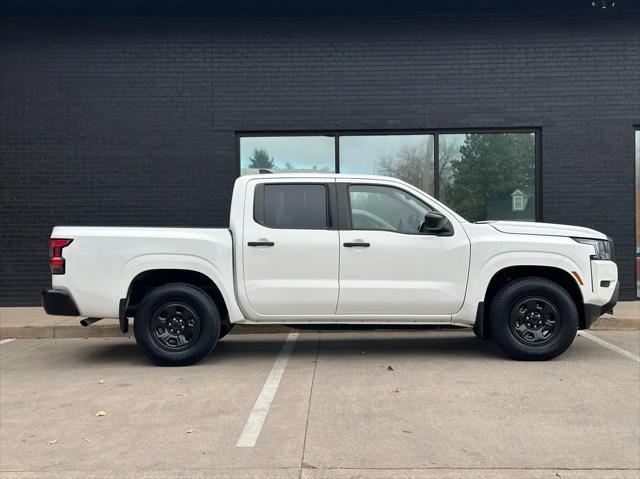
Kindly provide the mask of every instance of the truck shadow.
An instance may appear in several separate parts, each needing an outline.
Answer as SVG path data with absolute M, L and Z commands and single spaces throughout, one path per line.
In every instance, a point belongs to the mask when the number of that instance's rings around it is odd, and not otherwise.
M 297 357 L 308 356 L 315 360 L 317 350 L 319 357 L 330 357 L 334 359 L 347 359 L 369 355 L 377 357 L 391 358 L 396 357 L 410 357 L 417 360 L 426 360 L 440 357 L 453 360 L 481 358 L 494 358 L 502 360 L 504 356 L 493 341 L 481 341 L 475 338 L 472 333 L 449 332 L 433 334 L 423 332 L 405 333 L 400 336 L 394 332 L 359 333 L 351 332 L 347 333 L 304 333 L 298 338 L 293 354 Z M 211 362 L 242 358 L 252 359 L 262 356 L 276 357 L 283 342 L 284 336 L 270 341 L 268 348 L 264 340 L 254 340 L 247 336 L 241 340 L 231 337 L 220 342 L 206 360 Z
M 410 358 L 414 360 L 446 359 L 452 361 L 464 361 L 482 359 L 506 360 L 504 356 L 492 340 L 477 340 L 470 331 L 421 331 L 410 333 L 384 332 L 366 333 L 352 332 L 306 333 L 301 331 L 296 343 L 292 358 L 298 360 L 315 360 L 317 353 L 321 358 L 342 359 L 366 358 L 367 356 L 390 360 L 395 357 Z M 275 360 L 286 338 L 286 334 L 232 334 L 220 341 L 209 355 L 197 365 L 208 365 L 242 364 L 256 361 Z M 119 341 L 97 342 L 82 352 L 82 361 L 89 363 L 107 363 L 137 365 L 152 365 L 132 339 L 128 341 Z

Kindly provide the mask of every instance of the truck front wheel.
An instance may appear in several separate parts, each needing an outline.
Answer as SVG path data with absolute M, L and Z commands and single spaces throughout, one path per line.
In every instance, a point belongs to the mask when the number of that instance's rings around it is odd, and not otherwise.
M 134 330 L 136 342 L 150 359 L 160 366 L 179 366 L 193 364 L 205 357 L 213 349 L 220 335 L 221 319 L 214 301 L 201 289 L 185 283 L 172 283 L 155 288 L 144 297 L 137 310 L 134 322 Z
M 576 305 L 569 293 L 557 283 L 545 278 L 528 277 L 514 280 L 508 283 L 500 289 L 491 302 L 490 311 L 490 325 L 493 336 L 500 347 L 508 356 L 520 360 L 548 360 L 560 355 L 572 344 L 577 332 L 579 321 Z

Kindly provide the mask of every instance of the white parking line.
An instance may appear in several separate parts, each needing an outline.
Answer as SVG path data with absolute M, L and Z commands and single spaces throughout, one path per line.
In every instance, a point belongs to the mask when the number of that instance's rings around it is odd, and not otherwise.
M 297 333 L 289 333 L 267 379 L 254 405 L 243 430 L 237 442 L 236 447 L 254 447 L 263 425 L 285 369 L 299 334 Z
M 0 345 L 8 343 L 13 341 L 16 339 L 10 338 L 12 339 L 8 339 L 0 340 Z
M 618 353 L 636 362 L 640 363 L 640 356 L 626 350 L 608 342 L 589 332 L 582 330 L 578 332 L 579 335 L 599 344 L 610 350 Z

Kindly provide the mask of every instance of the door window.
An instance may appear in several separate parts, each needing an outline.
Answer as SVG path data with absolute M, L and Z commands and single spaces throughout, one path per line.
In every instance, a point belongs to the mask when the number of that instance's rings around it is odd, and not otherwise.
M 328 229 L 328 217 L 327 194 L 326 186 L 322 184 L 265 184 L 264 189 L 264 199 L 263 204 L 264 210 L 263 225 L 270 228 L 285 229 Z
M 349 191 L 352 226 L 353 230 L 385 230 L 413 234 L 418 234 L 426 212 L 433 210 L 424 203 L 412 195 L 394 187 L 367 185 L 351 185 Z

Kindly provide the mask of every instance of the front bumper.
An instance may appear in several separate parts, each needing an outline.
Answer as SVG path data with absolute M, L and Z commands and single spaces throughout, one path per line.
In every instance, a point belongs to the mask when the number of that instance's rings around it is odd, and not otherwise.
M 619 282 L 615 287 L 614 291 L 609 302 L 603 305 L 585 304 L 584 307 L 584 329 L 589 329 L 595 320 L 602 315 L 613 311 L 613 307 L 617 304 L 618 300 L 619 292 Z
M 79 316 L 80 314 L 71 294 L 64 290 L 54 289 L 42 291 L 43 307 L 48 315 L 71 316 Z

